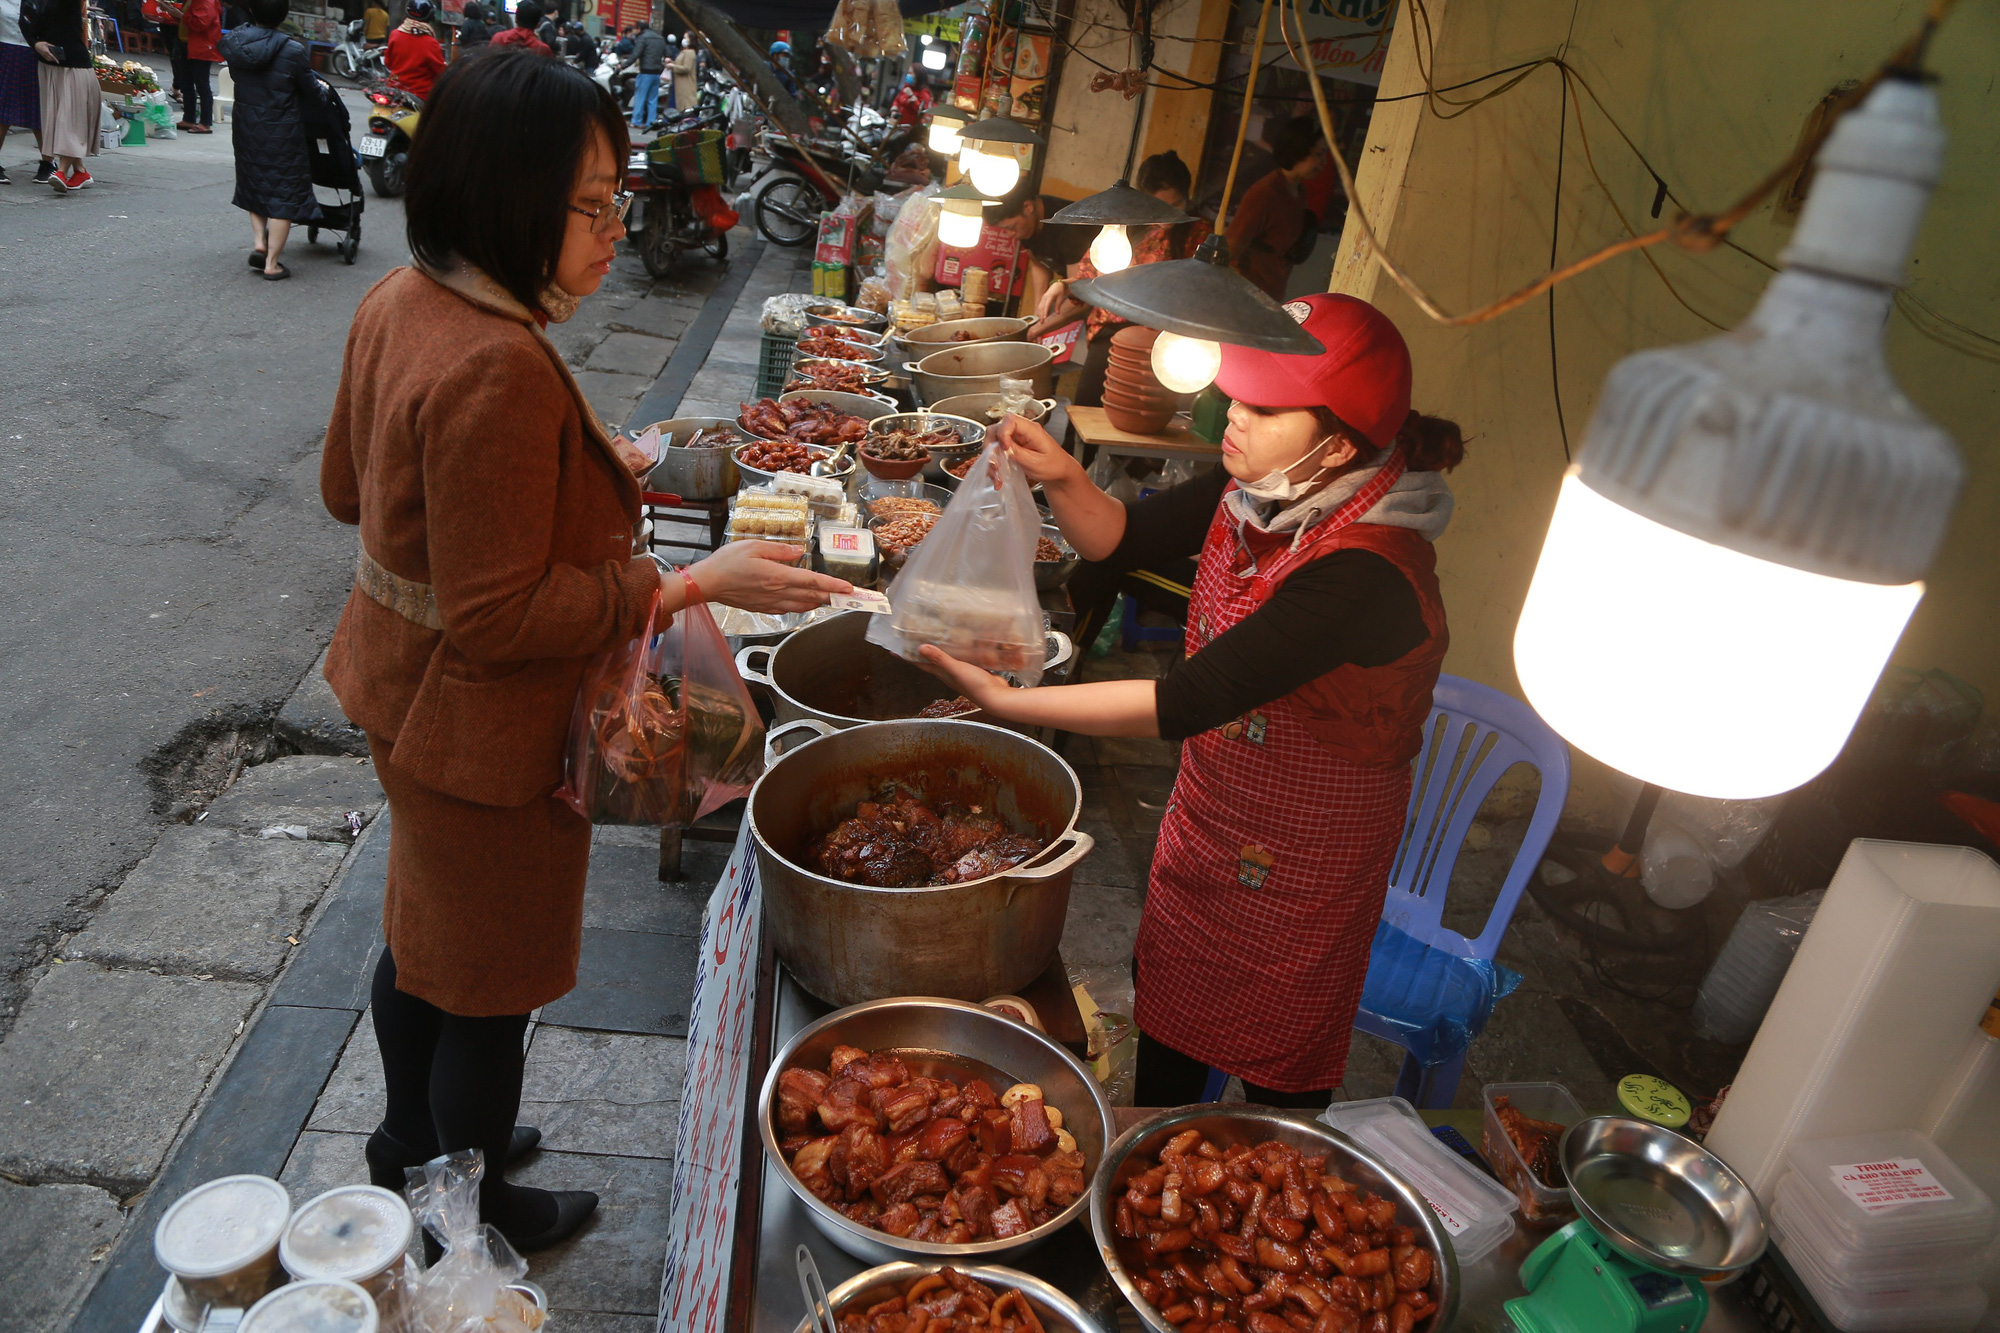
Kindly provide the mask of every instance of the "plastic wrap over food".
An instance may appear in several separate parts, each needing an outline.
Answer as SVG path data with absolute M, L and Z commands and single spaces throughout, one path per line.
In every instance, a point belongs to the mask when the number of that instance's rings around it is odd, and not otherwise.
M 417 1220 L 445 1250 L 442 1259 L 422 1272 L 408 1271 L 390 1296 L 378 1301 L 384 1333 L 534 1333 L 543 1325 L 544 1313 L 516 1287 L 529 1268 L 496 1227 L 480 1222 L 479 1183 L 484 1172 L 483 1155 L 476 1149 L 451 1153 L 409 1170 L 408 1197 Z
M 1458 956 L 1425 944 L 1386 922 L 1378 923 L 1360 1007 L 1397 1031 L 1397 1040 L 1422 1066 L 1435 1066 L 1464 1053 L 1489 1020 L 1495 1003 L 1520 985 L 1521 974 L 1492 961 Z
M 929 534 L 915 547 L 890 590 L 891 613 L 876 617 L 868 632 L 868 640 L 911 661 L 921 662 L 920 647 L 927 643 L 966 663 L 1004 674 L 1026 687 L 1039 683 L 1046 654 L 1044 621 L 1034 581 L 1033 564 L 1042 524 L 1024 473 L 996 443 L 988 443 Z
M 919 279 L 934 271 L 939 209 L 930 202 L 943 187 L 933 184 L 917 192 L 914 198 L 906 197 L 889 235 L 884 258 L 887 286 L 892 300 L 908 300 L 916 293 Z
M 763 304 L 760 325 L 763 331 L 786 337 L 799 337 L 806 327 L 805 308 L 811 305 L 825 304 L 826 298 L 808 293 L 783 293 L 766 298 Z

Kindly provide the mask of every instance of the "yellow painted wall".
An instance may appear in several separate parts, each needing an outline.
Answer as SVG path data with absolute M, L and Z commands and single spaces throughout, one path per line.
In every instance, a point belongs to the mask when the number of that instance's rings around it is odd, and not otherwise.
M 1436 84 L 1446 86 L 1507 65 L 1561 52 L 1584 76 L 1679 198 L 1698 210 L 1723 208 L 1793 148 L 1808 112 L 1838 80 L 1863 76 L 1916 25 L 1919 0 L 1425 0 L 1438 37 Z M 1378 107 L 1357 191 L 1388 247 L 1445 307 L 1461 312 L 1519 287 L 1548 269 L 1554 220 L 1558 263 L 1576 258 L 1624 234 L 1610 201 L 1646 230 L 1656 182 L 1585 97 L 1582 124 L 1608 192 L 1593 179 L 1573 107 L 1568 114 L 1560 208 L 1554 206 L 1562 78 L 1546 66 L 1513 91 L 1451 120 L 1439 119 L 1418 99 Z M 1438 550 L 1454 645 L 1445 669 L 1518 693 L 1510 641 L 1566 462 L 1556 418 L 1547 298 L 1486 325 L 1451 330 L 1429 322 L 1360 251 L 1351 219 L 1332 284 L 1380 303 L 1407 334 L 1415 359 L 1417 408 L 1458 419 L 1468 432 L 1468 462 L 1452 476 L 1458 514 Z M 1911 399 L 1955 436 L 1968 462 L 1969 480 L 1949 538 L 1896 660 L 1919 667 L 1940 666 L 1978 685 L 2000 710 L 2000 433 L 2000 365 L 1928 341 L 1897 315 L 1887 331 L 1891 365 Z M 1963 3 L 1932 45 L 1949 145 L 1944 173 L 1915 253 L 1910 292 L 1947 317 L 2000 338 L 2000 7 Z M 1555 289 L 1554 324 L 1561 405 L 1573 450 L 1581 441 L 1605 372 L 1633 349 L 1698 339 L 1714 329 L 1679 303 L 1641 256 L 1626 256 Z M 1746 314 L 1769 276 L 1751 258 L 1726 250 L 1699 257 L 1661 247 L 1650 252 L 1690 306 L 1726 326 Z M 1571 811 L 1601 821 L 1621 816 L 1632 786 L 1579 754 Z M 1405 0 L 1380 93 L 1386 97 L 1422 88 L 1413 55 L 1410 0 Z M 1775 260 L 1791 229 L 1766 204 L 1735 235 L 1746 249 Z M 1642 654 L 1648 640 L 1642 607 L 1604 625 Z

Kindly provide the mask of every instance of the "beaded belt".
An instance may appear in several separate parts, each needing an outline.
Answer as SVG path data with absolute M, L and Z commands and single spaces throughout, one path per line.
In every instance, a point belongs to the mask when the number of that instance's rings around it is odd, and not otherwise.
M 407 620 L 427 629 L 441 631 L 444 627 L 436 602 L 435 592 L 431 585 L 403 578 L 384 567 L 362 548 L 358 553 L 356 576 L 357 587 L 376 602 Z

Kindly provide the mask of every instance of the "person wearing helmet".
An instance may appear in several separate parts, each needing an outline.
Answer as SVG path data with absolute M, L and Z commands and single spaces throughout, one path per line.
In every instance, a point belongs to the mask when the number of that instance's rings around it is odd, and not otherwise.
M 787 41 L 779 40 L 771 44 L 768 54 L 773 71 L 781 85 L 794 97 L 799 95 L 799 87 L 789 67 L 791 47 Z
M 393 82 L 421 99 L 428 100 L 435 80 L 446 64 L 443 48 L 431 25 L 434 14 L 433 0 L 409 0 L 404 20 L 389 36 L 383 60 Z
M 1182 659 L 1159 677 L 1020 689 L 925 645 L 928 664 L 992 719 L 1108 736 L 1152 736 L 1182 742 L 1180 766 L 1159 832 L 1135 948 L 1138 1105 L 1173 1106 L 1203 1101 L 1211 1068 L 1243 1078 L 1250 1102 L 1323 1108 L 1342 1079 L 1362 988 L 1448 635 L 1432 546 L 1453 513 L 1444 476 L 1464 455 L 1458 426 L 1411 411 L 1411 358 L 1399 330 L 1373 305 L 1346 295 L 1314 294 L 1283 307 L 1324 349 L 1313 355 L 1283 355 L 1223 344 L 1216 386 L 1232 398 L 1221 468 L 1128 506 L 1103 493 L 1043 427 L 1009 415 L 995 434 L 1031 481 L 1042 484 L 1062 533 L 1083 557 L 1129 571 L 1197 554 Z

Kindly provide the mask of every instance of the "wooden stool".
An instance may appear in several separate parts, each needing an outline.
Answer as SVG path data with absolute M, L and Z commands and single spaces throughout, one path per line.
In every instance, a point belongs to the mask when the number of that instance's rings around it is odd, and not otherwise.
M 709 552 L 719 549 L 727 526 L 729 515 L 729 501 L 725 498 L 711 501 L 685 500 L 673 507 L 648 506 L 647 513 L 654 523 L 655 531 L 650 544 L 653 549 L 670 548 Z M 696 514 L 707 522 L 708 538 L 706 545 L 693 541 L 659 536 L 660 526 L 666 522 L 691 522 Z

